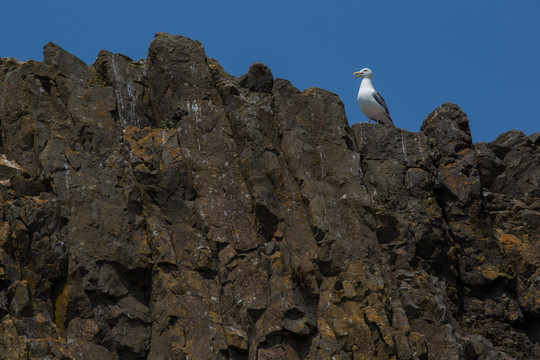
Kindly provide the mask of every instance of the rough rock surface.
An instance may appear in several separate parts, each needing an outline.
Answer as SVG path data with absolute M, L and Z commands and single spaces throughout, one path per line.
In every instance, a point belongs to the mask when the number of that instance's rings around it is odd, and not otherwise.
M 456 105 L 443 104 L 426 118 L 419 133 L 366 123 L 349 126 L 339 97 L 316 87 L 301 92 L 284 79 L 274 79 L 268 67 L 256 63 L 240 79 L 226 74 L 215 60 L 207 58 L 199 41 L 158 33 L 150 45 L 147 60 L 136 61 L 102 50 L 91 67 L 52 43 L 44 47 L 44 62 L 0 59 L 0 356 L 7 359 L 531 359 L 540 358 L 540 135 L 509 131 L 490 143 L 472 144 L 467 117 Z

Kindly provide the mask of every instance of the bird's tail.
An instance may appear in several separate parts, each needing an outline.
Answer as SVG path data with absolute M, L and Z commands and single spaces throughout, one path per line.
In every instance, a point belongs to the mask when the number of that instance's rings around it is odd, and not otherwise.
M 390 125 L 394 126 L 394 124 L 390 116 L 390 115 L 385 113 L 383 116 L 378 118 L 377 121 L 379 123 L 385 125 Z

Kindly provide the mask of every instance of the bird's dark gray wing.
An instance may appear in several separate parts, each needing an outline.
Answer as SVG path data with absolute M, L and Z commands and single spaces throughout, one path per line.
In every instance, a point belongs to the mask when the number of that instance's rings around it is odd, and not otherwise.
M 386 114 L 387 114 L 389 115 L 389 111 L 384 99 L 383 98 L 378 92 L 374 92 L 373 95 L 374 98 L 378 104 L 382 106 L 385 110 Z

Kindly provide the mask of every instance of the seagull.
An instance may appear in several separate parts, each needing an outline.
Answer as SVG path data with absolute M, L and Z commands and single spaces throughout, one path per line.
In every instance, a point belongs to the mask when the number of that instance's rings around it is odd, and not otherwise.
M 391 118 L 386 104 L 384 98 L 373 88 L 372 81 L 373 73 L 369 68 L 365 68 L 352 74 L 357 78 L 361 76 L 362 80 L 358 93 L 357 100 L 361 110 L 368 119 L 368 122 L 372 120 L 383 125 L 393 125 L 393 122 Z

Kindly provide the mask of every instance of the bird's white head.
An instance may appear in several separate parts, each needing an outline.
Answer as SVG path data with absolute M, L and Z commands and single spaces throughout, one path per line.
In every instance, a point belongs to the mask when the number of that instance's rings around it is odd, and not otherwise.
M 365 78 L 369 78 L 370 80 L 373 76 L 373 72 L 368 68 L 365 68 L 361 70 L 353 73 L 354 77 L 356 78 L 360 77 Z

